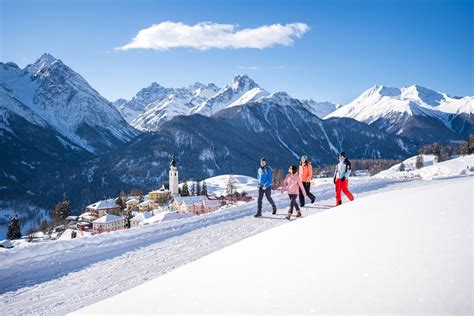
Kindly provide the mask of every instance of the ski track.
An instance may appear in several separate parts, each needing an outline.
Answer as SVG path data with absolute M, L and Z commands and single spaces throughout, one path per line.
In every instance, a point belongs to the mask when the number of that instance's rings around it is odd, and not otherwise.
M 124 291 L 236 242 L 281 224 L 288 223 L 284 217 L 289 202 L 286 194 L 277 194 L 273 191 L 274 199 L 279 209 L 276 216 L 266 214 L 258 220 L 253 217 L 256 205 L 255 201 L 218 212 L 191 218 L 195 220 L 163 223 L 163 228 L 147 231 L 144 227 L 144 238 L 135 238 L 108 246 L 106 241 L 90 247 L 98 246 L 99 250 L 73 249 L 45 254 L 43 258 L 21 258 L 0 267 L 0 315 L 49 314 L 62 314 L 73 311 Z M 352 182 L 350 188 L 356 198 L 401 187 L 417 186 L 432 182 L 417 180 L 410 181 L 366 179 Z M 317 202 L 302 209 L 303 216 L 313 215 L 323 211 L 333 211 L 330 206 L 334 204 L 334 189 L 332 184 L 325 184 L 312 189 L 317 198 Z M 264 208 L 269 206 L 264 199 Z

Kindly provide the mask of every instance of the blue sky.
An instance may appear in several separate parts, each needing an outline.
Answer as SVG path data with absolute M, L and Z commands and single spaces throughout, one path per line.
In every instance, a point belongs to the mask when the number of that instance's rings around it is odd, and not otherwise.
M 284 90 L 294 97 L 346 103 L 373 85 L 405 86 L 417 84 L 453 95 L 473 95 L 473 1 L 367 1 L 257 1 L 185 1 L 117 0 L 103 1 L 1 0 L 1 62 L 12 61 L 23 67 L 37 58 L 46 51 L 61 59 L 88 80 L 90 84 L 108 99 L 130 98 L 140 89 L 155 81 L 165 86 L 182 87 L 197 81 L 206 83 L 211 82 L 221 86 L 229 82 L 235 74 L 246 73 L 264 88 L 270 91 Z M 304 23 L 310 28 L 289 46 L 277 45 L 261 49 L 249 48 L 211 48 L 206 51 L 190 47 L 173 48 L 163 51 L 140 48 L 124 50 L 113 49 L 126 45 L 141 30 L 167 21 L 178 22 L 191 26 L 204 22 L 235 25 L 235 31 L 275 24 Z

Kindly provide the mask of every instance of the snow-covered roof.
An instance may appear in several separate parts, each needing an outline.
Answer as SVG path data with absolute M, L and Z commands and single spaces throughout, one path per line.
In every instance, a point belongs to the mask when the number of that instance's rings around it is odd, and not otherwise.
M 138 222 L 142 222 L 144 220 L 149 218 L 153 216 L 152 212 L 145 212 L 143 213 L 137 212 L 133 218 L 132 217 L 131 221 Z
M 171 192 L 167 189 L 166 189 L 162 186 L 160 189 L 151 191 L 150 190 L 149 194 L 154 193 L 158 193 L 162 194 L 166 193 L 170 193 Z
M 184 203 L 188 205 L 189 205 L 202 202 L 205 201 L 209 201 L 209 199 L 205 196 L 187 196 L 183 197 L 179 196 L 177 196 L 173 199 L 179 204 Z
M 107 209 L 120 207 L 115 203 L 115 199 L 108 199 L 106 200 L 102 200 L 94 203 L 86 207 L 88 208 L 97 210 L 102 209 Z
M 107 214 L 103 216 L 92 222 L 96 224 L 100 223 L 102 224 L 106 223 L 110 223 L 122 220 L 124 219 L 122 217 L 111 214 Z
M 158 222 L 162 222 L 181 219 L 193 216 L 192 214 L 184 212 L 166 211 L 157 214 L 143 221 L 144 224 L 152 224 Z
M 139 200 L 134 198 L 129 200 L 125 203 L 127 204 L 131 204 L 135 205 L 139 203 Z

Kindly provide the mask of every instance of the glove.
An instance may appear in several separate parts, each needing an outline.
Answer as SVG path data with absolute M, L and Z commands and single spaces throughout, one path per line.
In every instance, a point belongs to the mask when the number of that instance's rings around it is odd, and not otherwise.
M 334 185 L 336 182 L 336 177 L 334 177 L 333 179 Z
M 346 179 L 346 177 L 342 177 L 341 180 L 343 183 Z

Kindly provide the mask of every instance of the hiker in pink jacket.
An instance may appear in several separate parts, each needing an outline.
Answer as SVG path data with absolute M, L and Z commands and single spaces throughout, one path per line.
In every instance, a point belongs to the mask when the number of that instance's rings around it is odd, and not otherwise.
M 286 217 L 289 221 L 295 206 L 297 213 L 296 217 L 302 217 L 298 203 L 295 201 L 298 196 L 300 191 L 301 190 L 306 198 L 306 192 L 304 188 L 303 184 L 297 172 L 298 168 L 295 166 L 290 166 L 288 172 L 289 172 L 284 181 L 281 191 L 283 193 L 286 189 L 289 195 L 290 201 L 290 208 Z

